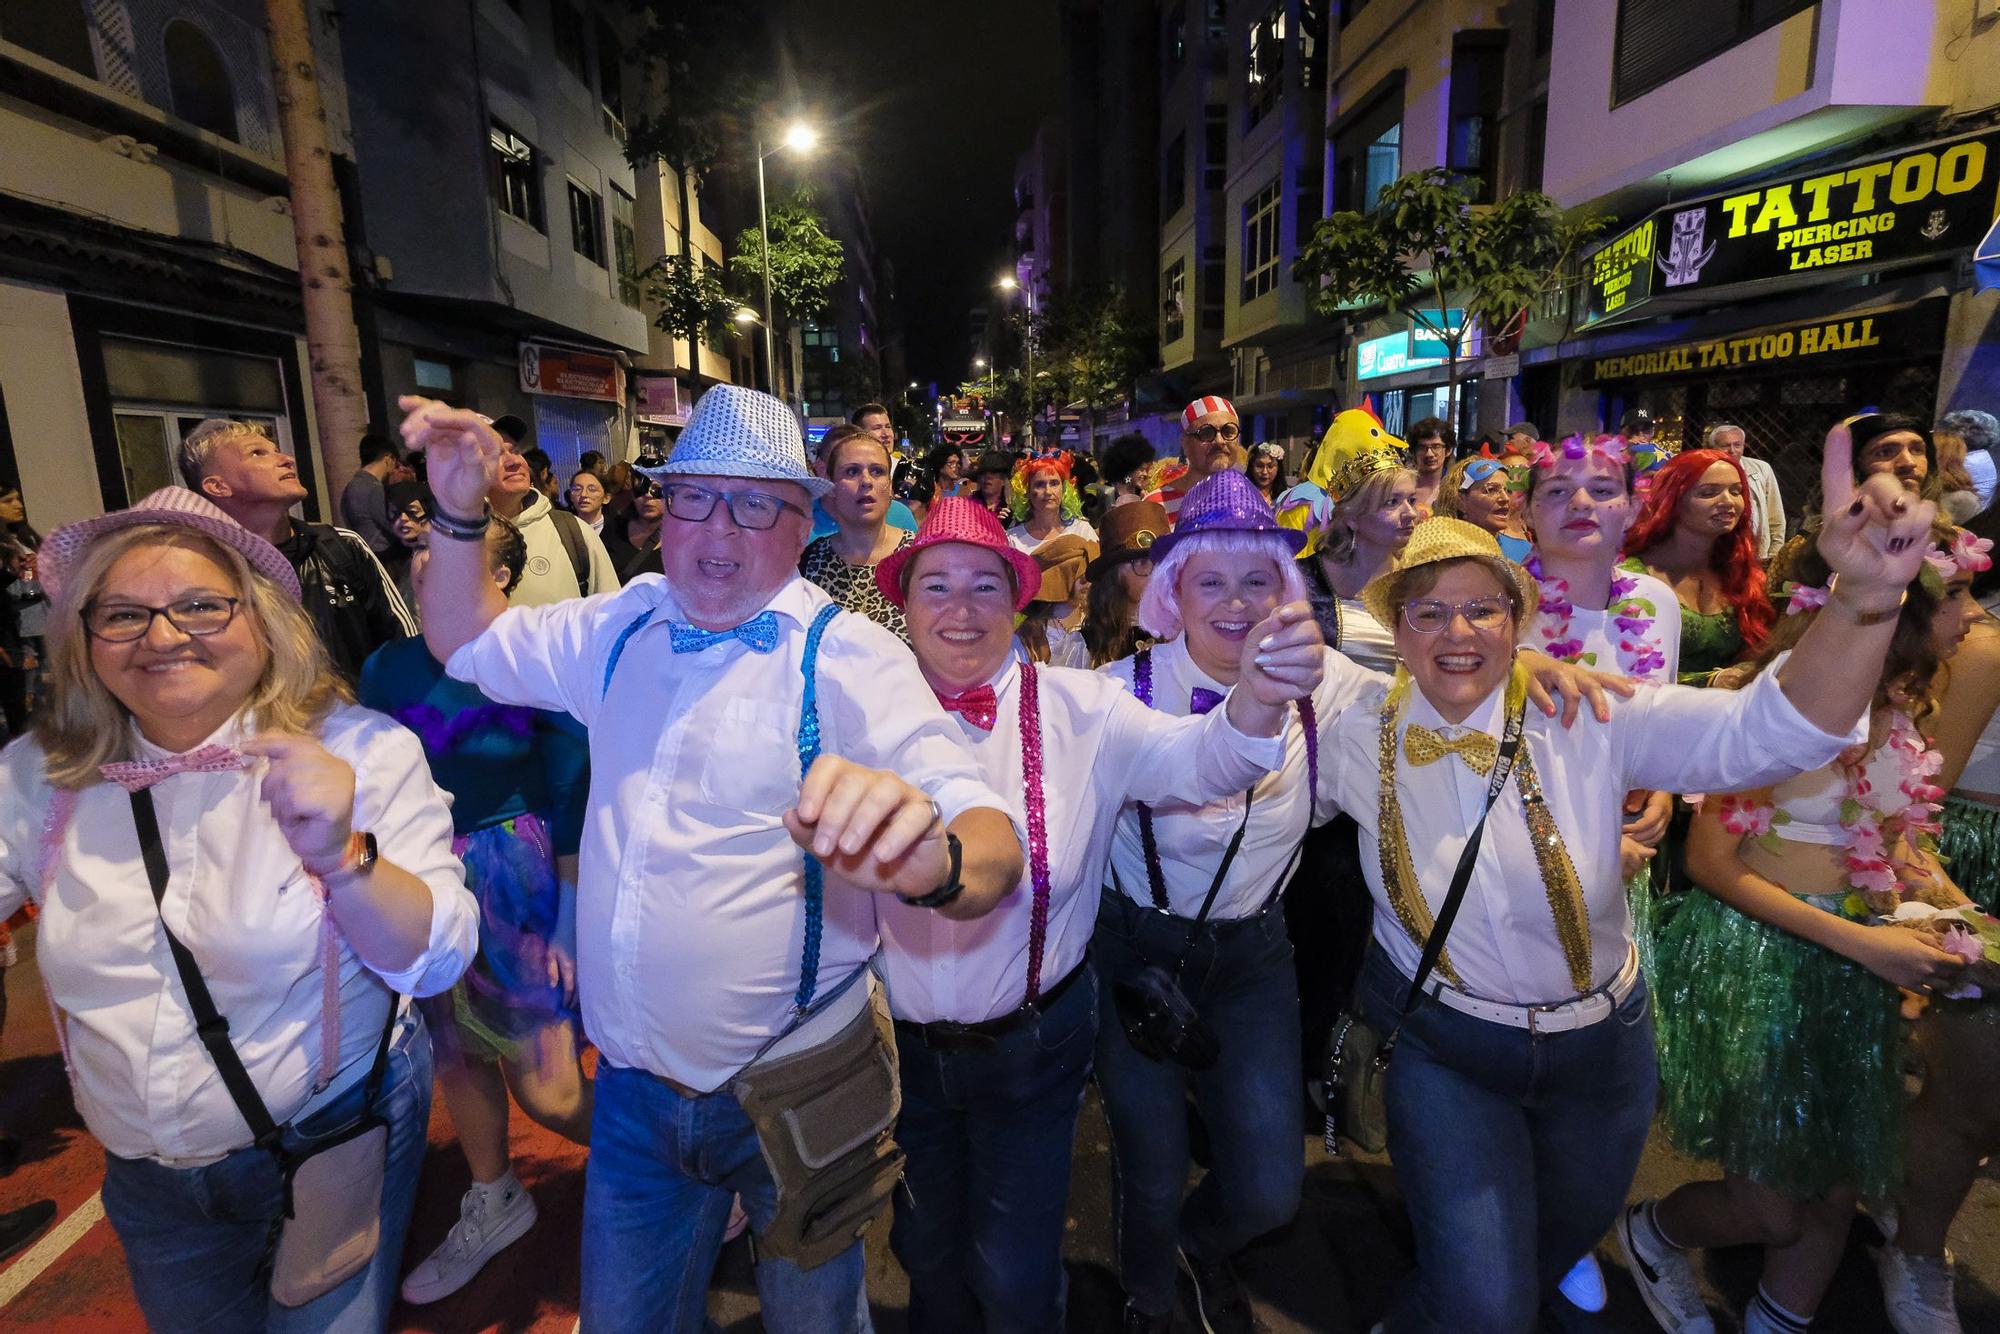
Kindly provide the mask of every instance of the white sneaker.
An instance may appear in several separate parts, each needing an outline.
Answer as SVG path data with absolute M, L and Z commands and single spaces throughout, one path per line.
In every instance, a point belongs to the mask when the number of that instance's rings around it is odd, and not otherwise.
M 1584 1255 L 1559 1283 L 1559 1291 L 1570 1304 L 1587 1313 L 1597 1313 L 1603 1311 L 1608 1303 L 1608 1293 L 1602 1269 L 1594 1253 L 1590 1252 Z
M 1950 1255 L 1934 1257 L 1906 1253 L 1889 1244 L 1873 1251 L 1882 1283 L 1884 1301 L 1890 1324 L 1897 1334 L 1964 1334 L 1956 1308 Z
M 463 1196 L 460 1219 L 437 1249 L 407 1276 L 401 1286 L 402 1299 L 417 1305 L 433 1303 L 453 1294 L 472 1280 L 490 1258 L 525 1234 L 537 1220 L 537 1208 L 531 1195 L 510 1171 L 506 1177 L 489 1185 L 474 1184 Z
M 1630 1273 L 1646 1306 L 1662 1329 L 1671 1334 L 1715 1334 L 1715 1325 L 1701 1297 L 1698 1281 L 1687 1254 L 1656 1239 L 1658 1235 L 1651 1218 L 1652 1200 L 1629 1207 L 1616 1221 L 1617 1236 L 1631 1265 Z

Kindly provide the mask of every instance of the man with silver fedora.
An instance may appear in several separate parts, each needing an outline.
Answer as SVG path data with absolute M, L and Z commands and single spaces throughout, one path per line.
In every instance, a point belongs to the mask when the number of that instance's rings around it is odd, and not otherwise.
M 985 915 L 1022 876 L 1022 839 L 900 641 L 867 618 L 843 614 L 797 571 L 814 501 L 830 487 L 807 467 L 798 420 L 772 396 L 725 384 L 706 392 L 666 463 L 642 470 L 664 486 L 663 575 L 641 575 L 617 594 L 510 610 L 487 574 L 480 537 L 502 444 L 481 417 L 425 399 L 403 398 L 405 440 L 430 452 L 434 542 L 423 604 L 427 641 L 451 672 L 503 703 L 567 710 L 590 728 L 592 785 L 581 854 L 577 952 L 584 1030 L 601 1052 L 584 1215 L 582 1323 L 585 1330 L 702 1329 L 705 1285 L 736 1193 L 759 1236 L 758 1284 L 766 1329 L 817 1333 L 869 1329 L 859 1232 L 885 1205 L 901 1161 L 886 1132 L 897 1105 L 893 1056 L 882 1047 L 867 963 L 877 947 L 875 893 L 961 920 Z

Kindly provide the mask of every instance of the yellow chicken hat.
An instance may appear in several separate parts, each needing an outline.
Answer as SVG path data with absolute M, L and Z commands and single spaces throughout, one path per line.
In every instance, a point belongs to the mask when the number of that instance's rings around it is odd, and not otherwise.
M 1321 532 L 1339 499 L 1376 472 L 1409 467 L 1405 442 L 1389 433 L 1370 406 L 1364 405 L 1337 413 L 1327 429 L 1301 481 L 1281 495 L 1276 509 L 1280 524 L 1309 533 L 1301 560 L 1317 552 Z

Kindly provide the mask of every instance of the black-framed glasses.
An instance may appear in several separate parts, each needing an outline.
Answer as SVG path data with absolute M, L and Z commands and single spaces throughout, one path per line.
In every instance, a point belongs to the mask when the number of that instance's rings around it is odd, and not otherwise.
M 805 516 L 806 511 L 780 497 L 760 491 L 725 492 L 683 483 L 672 483 L 663 490 L 666 512 L 678 520 L 697 523 L 709 520 L 719 499 L 726 501 L 730 517 L 738 527 L 748 530 L 766 530 L 772 528 L 786 509 Z
M 1404 604 L 1401 617 L 1411 630 L 1423 634 L 1435 634 L 1445 630 L 1455 616 L 1462 615 L 1475 631 L 1494 631 L 1505 625 L 1512 615 L 1512 604 L 1504 598 L 1481 598 L 1455 604 L 1429 599 L 1414 600 Z
M 1241 432 L 1237 424 L 1225 423 L 1219 426 L 1212 424 L 1206 424 L 1198 428 L 1190 430 L 1185 433 L 1206 443 L 1213 443 L 1219 439 L 1224 442 L 1235 442 L 1239 437 Z
M 177 600 L 161 607 L 124 602 L 91 602 L 81 611 L 85 627 L 91 636 L 109 643 L 128 643 L 144 638 L 150 631 L 154 618 L 164 616 L 174 628 L 191 637 L 205 637 L 221 632 L 233 621 L 241 604 L 241 599 L 214 595 L 198 595 Z

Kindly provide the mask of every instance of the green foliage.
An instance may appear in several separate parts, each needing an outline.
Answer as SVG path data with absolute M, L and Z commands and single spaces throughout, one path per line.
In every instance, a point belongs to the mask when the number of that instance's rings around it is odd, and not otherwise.
M 1454 366 L 1475 321 L 1495 337 L 1520 330 L 1531 308 L 1562 285 L 1570 261 L 1581 245 L 1610 225 L 1610 217 L 1565 214 L 1550 197 L 1537 191 L 1518 192 L 1488 208 L 1470 203 L 1478 182 L 1435 168 L 1404 175 L 1384 189 L 1373 212 L 1339 212 L 1320 221 L 1293 268 L 1295 278 L 1317 285 L 1313 298 L 1315 311 L 1328 316 L 1378 304 L 1445 342 Z M 1465 327 L 1450 328 L 1445 312 L 1456 307 L 1466 311 Z
M 803 186 L 768 209 L 772 302 L 792 321 L 816 319 L 827 310 L 831 293 L 843 274 L 843 244 L 826 231 L 823 217 L 814 206 L 811 188 Z M 763 242 L 757 227 L 749 227 L 738 234 L 729 263 L 730 269 L 748 291 L 761 293 L 764 279 Z
M 758 107 L 770 105 L 768 49 L 763 37 L 770 19 L 768 0 L 626 0 L 627 8 L 639 19 L 639 42 L 629 54 L 659 95 L 636 100 L 652 109 L 631 115 L 627 123 L 627 156 L 635 166 L 658 156 L 687 169 L 699 185 L 720 160 L 747 158 L 751 155 Z
M 904 397 L 900 397 L 890 405 L 891 418 L 899 437 L 909 440 L 913 457 L 920 462 L 925 454 L 935 446 L 934 418 L 926 404 Z
M 719 353 L 742 332 L 734 318 L 742 304 L 728 293 L 715 273 L 692 256 L 662 256 L 638 274 L 647 298 L 661 307 L 654 323 L 677 338 L 702 342 Z
M 1003 370 L 989 369 L 979 378 L 962 382 L 956 391 L 959 397 L 978 397 L 983 399 L 987 411 L 1003 413 L 1016 423 L 1025 419 L 1025 399 L 1021 369 L 1017 366 Z M 1040 367 L 1038 363 L 1036 377 L 1040 380 Z
M 1053 399 L 1060 407 L 1078 403 L 1091 410 L 1110 408 L 1125 399 L 1134 379 L 1152 363 L 1154 349 L 1152 326 L 1138 318 L 1121 288 L 1115 287 L 1060 294 L 1045 312 L 1036 314 L 1027 333 L 1035 342 L 1036 403 Z

